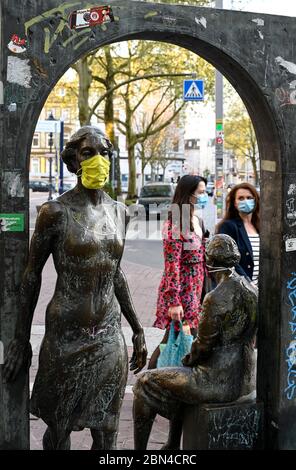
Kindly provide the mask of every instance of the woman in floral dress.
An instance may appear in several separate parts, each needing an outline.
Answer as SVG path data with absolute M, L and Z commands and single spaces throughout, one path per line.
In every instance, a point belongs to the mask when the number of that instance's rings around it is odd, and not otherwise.
M 206 191 L 207 179 L 194 175 L 185 175 L 179 181 L 174 196 L 168 219 L 163 225 L 163 246 L 165 267 L 159 287 L 156 314 L 156 319 L 153 326 L 166 330 L 162 343 L 167 342 L 171 320 L 176 321 L 174 328 L 178 329 L 178 320 L 191 329 L 191 335 L 196 336 L 201 308 L 201 296 L 203 287 L 205 271 L 205 231 L 203 221 L 197 214 L 199 209 L 204 207 L 208 198 Z M 160 351 L 158 346 L 151 356 L 148 368 L 155 368 Z

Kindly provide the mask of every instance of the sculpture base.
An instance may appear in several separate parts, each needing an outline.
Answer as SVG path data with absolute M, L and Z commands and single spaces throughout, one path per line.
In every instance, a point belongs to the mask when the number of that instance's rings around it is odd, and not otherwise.
M 208 404 L 202 404 L 198 406 L 187 406 L 185 409 L 183 431 L 183 450 L 250 450 L 263 448 L 263 404 L 252 400 L 243 401 L 241 400 L 232 403 Z

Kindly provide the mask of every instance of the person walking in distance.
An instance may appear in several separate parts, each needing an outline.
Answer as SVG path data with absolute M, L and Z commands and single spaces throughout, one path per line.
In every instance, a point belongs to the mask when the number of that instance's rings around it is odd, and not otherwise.
M 245 182 L 233 187 L 227 195 L 226 204 L 226 211 L 224 217 L 217 226 L 217 233 L 230 235 L 234 239 L 238 246 L 241 257 L 240 263 L 235 267 L 238 274 L 245 276 L 248 280 L 252 281 L 254 285 L 258 287 L 259 268 L 260 224 L 260 219 L 259 212 L 260 206 L 259 195 L 255 187 L 249 183 Z
M 199 321 L 201 305 L 201 300 L 205 271 L 205 239 L 206 233 L 202 219 L 197 214 L 198 209 L 203 208 L 209 199 L 206 190 L 206 179 L 196 175 L 184 175 L 178 182 L 168 216 L 168 220 L 164 223 L 163 232 L 164 272 L 159 286 L 157 303 L 156 316 L 153 326 L 166 330 L 161 343 L 166 345 L 171 321 L 175 321 L 175 329 L 178 330 L 179 321 L 183 321 L 183 327 L 195 337 Z M 156 368 L 160 350 L 159 345 L 152 355 L 148 365 L 149 369 Z

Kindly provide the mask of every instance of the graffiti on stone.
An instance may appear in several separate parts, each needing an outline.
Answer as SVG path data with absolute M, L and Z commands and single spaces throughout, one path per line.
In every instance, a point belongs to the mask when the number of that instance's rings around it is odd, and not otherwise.
M 162 16 L 163 25 L 164 24 L 168 26 L 174 26 L 176 24 L 177 20 L 175 17 L 166 16 Z
M 285 355 L 287 366 L 287 386 L 285 389 L 285 395 L 288 400 L 293 400 L 296 396 L 296 273 L 292 272 L 291 277 L 287 283 L 288 299 L 290 307 L 290 311 L 289 326 L 290 334 L 289 343 L 286 348 Z
M 287 224 L 291 227 L 296 225 L 296 208 L 295 201 L 296 197 L 293 195 L 290 196 L 288 192 L 288 198 L 286 201 L 286 218 Z
M 100 26 L 102 30 L 106 30 L 106 23 L 119 20 L 119 17 L 113 15 L 111 8 L 107 6 L 108 12 L 104 7 L 93 4 L 86 4 L 84 10 L 74 10 L 72 8 L 81 6 L 81 2 L 74 2 L 70 3 L 66 2 L 57 7 L 47 11 L 25 22 L 25 33 L 29 38 L 29 31 L 34 25 L 39 25 L 43 26 L 44 40 L 43 50 L 47 54 L 58 39 L 61 40 L 60 45 L 65 48 L 71 42 L 80 39 L 75 45 L 73 49 L 78 49 L 89 38 L 89 34 L 92 30 L 91 26 Z M 64 39 L 62 35 L 65 29 L 71 32 L 71 37 Z M 49 21 L 52 21 L 51 27 L 49 27 Z M 83 11 L 84 14 L 77 13 Z M 92 18 L 86 19 L 92 15 Z M 82 34 L 85 37 L 81 39 Z
M 199 17 L 201 18 L 195 17 L 195 22 L 199 25 L 203 26 L 203 28 L 206 28 L 207 26 L 207 21 L 205 17 Z
M 260 412 L 255 407 L 245 408 L 233 408 L 230 407 L 226 408 L 217 409 L 209 421 L 209 429 L 208 433 L 209 437 L 209 449 L 253 449 L 258 438 L 260 423 Z

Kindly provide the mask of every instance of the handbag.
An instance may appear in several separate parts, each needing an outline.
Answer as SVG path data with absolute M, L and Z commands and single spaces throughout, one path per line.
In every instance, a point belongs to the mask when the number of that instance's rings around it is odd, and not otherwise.
M 179 323 L 180 329 L 177 336 L 174 327 L 174 321 L 172 321 L 170 325 L 170 329 L 167 343 L 162 345 L 160 354 L 158 358 L 157 365 L 158 368 L 169 367 L 177 367 L 182 366 L 182 358 L 190 352 L 193 339 L 193 336 L 184 333 L 181 320 Z

